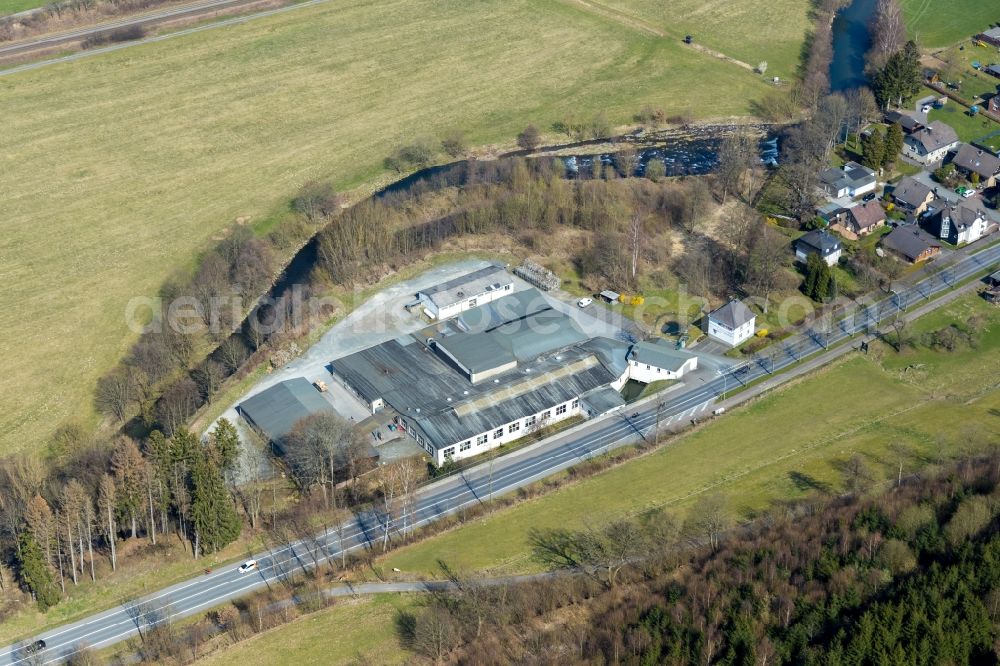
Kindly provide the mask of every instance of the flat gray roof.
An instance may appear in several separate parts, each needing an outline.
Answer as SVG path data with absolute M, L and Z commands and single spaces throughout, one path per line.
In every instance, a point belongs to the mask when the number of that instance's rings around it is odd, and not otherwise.
M 274 442 L 279 442 L 290 433 L 297 422 L 310 415 L 320 413 L 336 414 L 332 407 L 305 378 L 295 378 L 275 385 L 247 399 L 239 405 L 239 412 L 249 421 Z
M 458 333 L 436 340 L 435 344 L 442 348 L 464 367 L 473 373 L 503 366 L 517 361 L 511 351 L 498 344 L 488 333 Z
M 460 328 L 471 333 L 487 331 L 502 325 L 551 308 L 550 304 L 538 289 L 531 288 L 507 295 L 486 304 L 465 311 L 456 318 Z
M 492 265 L 426 289 L 422 289 L 417 293 L 427 296 L 436 305 L 440 308 L 449 306 L 494 288 L 502 288 L 502 286 L 513 282 L 510 276 L 503 267 Z
M 633 346 L 629 359 L 671 371 L 677 372 L 685 362 L 696 356 L 691 353 L 675 349 L 669 341 L 662 339 L 640 342 Z
M 595 415 L 600 415 L 627 404 L 620 392 L 615 390 L 608 386 L 604 386 L 592 390 L 583 395 L 582 399 L 585 403 Z

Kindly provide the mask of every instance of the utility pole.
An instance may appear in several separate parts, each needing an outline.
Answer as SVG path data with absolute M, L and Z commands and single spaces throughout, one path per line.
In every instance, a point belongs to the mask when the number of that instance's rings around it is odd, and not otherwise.
M 661 414 L 664 403 L 662 399 L 657 403 L 656 412 L 656 416 L 654 434 L 654 446 L 658 446 L 659 443 L 660 431 Z

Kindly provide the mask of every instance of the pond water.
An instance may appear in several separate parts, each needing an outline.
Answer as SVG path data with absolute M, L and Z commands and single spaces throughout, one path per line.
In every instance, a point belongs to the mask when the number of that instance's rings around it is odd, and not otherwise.
M 864 71 L 865 67 L 865 54 L 872 45 L 868 29 L 869 22 L 874 13 L 877 0 L 852 0 L 850 5 L 838 12 L 832 27 L 833 58 L 831 63 L 829 75 L 832 92 L 840 92 L 865 85 L 867 81 Z

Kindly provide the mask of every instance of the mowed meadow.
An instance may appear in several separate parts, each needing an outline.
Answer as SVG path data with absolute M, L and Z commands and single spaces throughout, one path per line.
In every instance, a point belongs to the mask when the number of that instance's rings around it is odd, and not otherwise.
M 799 66 L 801 49 L 806 35 L 812 28 L 809 13 L 810 3 L 797 0 L 680 0 L 579 0 L 596 8 L 600 8 L 633 18 L 677 38 L 691 35 L 694 44 L 705 46 L 755 67 L 764 60 L 768 63 L 766 74 L 788 80 L 793 79 Z
M 123 355 L 135 337 L 126 327 L 124 311 L 131 297 L 154 295 L 172 273 L 191 270 L 198 253 L 241 215 L 258 222 L 281 213 L 300 186 L 310 179 L 331 179 L 339 189 L 366 187 L 384 175 L 381 160 L 400 142 L 454 128 L 465 130 L 472 145 L 507 145 L 529 121 L 543 128 L 570 114 L 586 118 L 603 111 L 613 123 L 625 123 L 645 104 L 702 118 L 747 114 L 750 101 L 767 93 L 769 86 L 745 70 L 567 2 L 536 0 L 398 0 L 331 2 L 260 20 L 0 78 L 4 130 L 0 135 L 0 307 L 5 315 L 0 322 L 0 452 L 39 447 L 62 422 L 97 423 L 91 399 L 95 381 Z

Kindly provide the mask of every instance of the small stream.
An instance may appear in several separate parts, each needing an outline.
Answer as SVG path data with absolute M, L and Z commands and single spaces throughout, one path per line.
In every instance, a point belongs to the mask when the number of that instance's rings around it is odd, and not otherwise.
M 829 73 L 831 92 L 841 92 L 866 85 L 868 80 L 865 74 L 865 55 L 871 46 L 871 40 L 868 25 L 875 11 L 877 0 L 853 0 L 848 6 L 837 13 L 832 28 L 833 56 Z

